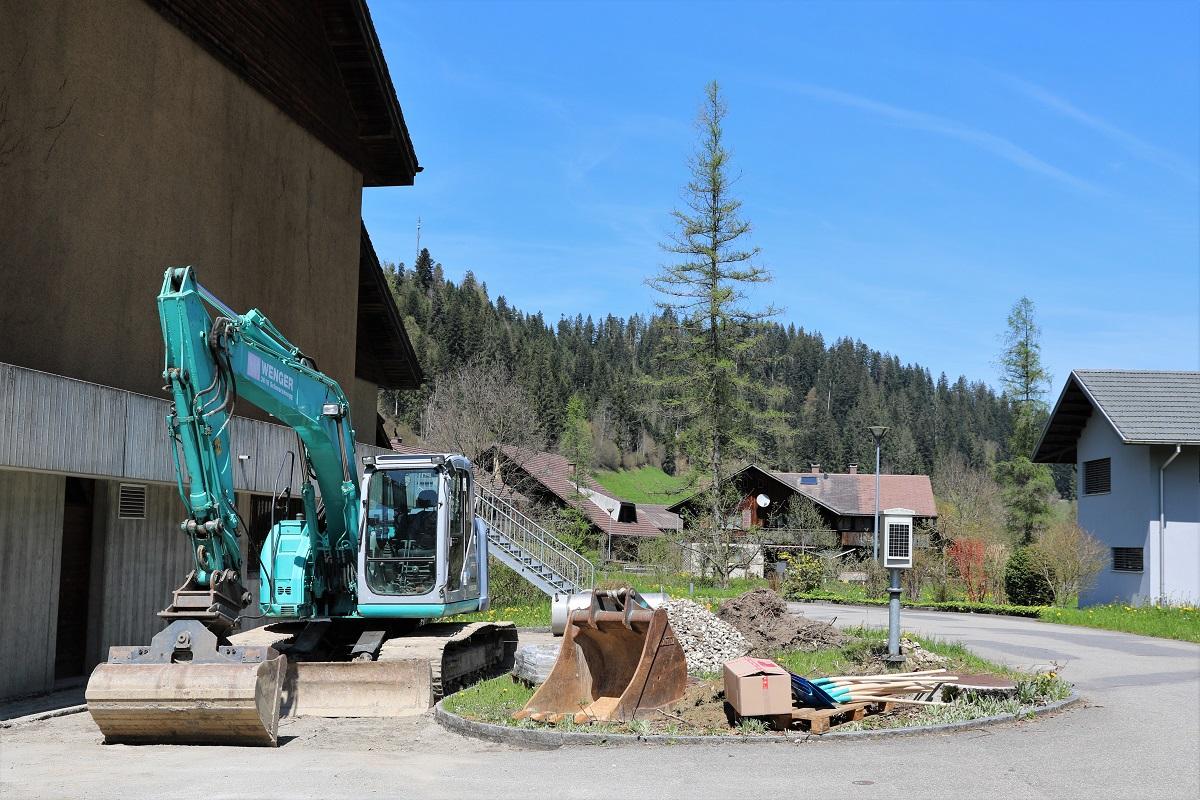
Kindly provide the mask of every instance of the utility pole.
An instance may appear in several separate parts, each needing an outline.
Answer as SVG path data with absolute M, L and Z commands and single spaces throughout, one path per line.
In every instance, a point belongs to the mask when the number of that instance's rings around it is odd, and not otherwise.
M 869 429 L 874 439 L 876 447 L 875 486 L 874 520 L 873 535 L 873 560 L 879 563 L 879 537 L 880 515 L 880 456 L 882 440 L 889 428 L 882 426 L 871 426 Z
M 889 620 L 888 653 L 885 660 L 889 663 L 903 663 L 905 659 L 900 650 L 900 597 L 901 593 L 900 578 L 900 569 L 892 566 L 889 570 Z M 876 447 L 875 497 L 875 515 L 873 539 L 873 559 L 880 564 L 879 547 L 880 519 L 880 457 L 882 440 L 889 428 L 884 426 L 871 426 L 869 429 L 874 439 Z
M 420 240 L 421 236 L 421 218 L 418 217 L 416 225 L 416 258 L 419 258 L 421 250 Z M 414 258 L 414 265 L 416 262 Z

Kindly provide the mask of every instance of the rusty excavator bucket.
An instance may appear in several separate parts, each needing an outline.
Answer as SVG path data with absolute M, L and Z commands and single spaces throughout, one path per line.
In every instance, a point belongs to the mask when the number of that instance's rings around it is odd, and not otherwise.
M 176 620 L 154 636 L 149 647 L 111 647 L 108 662 L 95 667 L 84 692 L 89 711 L 108 743 L 147 744 L 212 744 L 277 746 L 281 694 L 286 668 L 285 658 L 269 646 L 221 646 L 216 635 L 197 620 Z
M 684 654 L 669 623 L 665 608 L 652 609 L 633 589 L 594 590 L 589 607 L 570 611 L 559 655 L 547 679 L 522 710 L 513 715 L 515 719 L 529 718 L 552 723 L 570 715 L 578 725 L 598 721 L 625 722 L 652 715 L 655 711 L 681 699 L 687 686 L 687 667 Z

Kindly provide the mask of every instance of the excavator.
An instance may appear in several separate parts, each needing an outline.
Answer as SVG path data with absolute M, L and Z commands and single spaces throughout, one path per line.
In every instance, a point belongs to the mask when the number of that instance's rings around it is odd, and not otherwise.
M 463 455 L 383 453 L 363 458 L 360 476 L 349 403 L 342 389 L 256 309 L 239 315 L 199 283 L 193 267 L 168 268 L 156 302 L 166 354 L 163 378 L 172 401 L 166 420 L 180 496 L 187 513 L 179 527 L 191 550 L 191 569 L 160 616 L 166 624 L 145 646 L 111 646 L 108 660 L 95 668 L 84 691 L 89 711 L 108 743 L 278 745 L 280 716 L 386 717 L 425 712 L 439 697 L 512 668 L 518 635 L 512 622 L 439 623 L 452 615 L 488 609 L 488 525 L 475 514 L 475 477 L 472 463 Z M 663 610 L 629 589 L 556 597 L 555 622 L 566 634 L 555 668 L 526 713 L 540 719 L 580 712 L 588 719 L 632 719 L 683 695 L 687 667 Z M 257 600 L 242 582 L 247 573 L 238 534 L 245 529 L 236 506 L 231 421 L 239 400 L 248 402 L 295 431 L 299 456 L 289 453 L 301 476 L 299 514 L 273 521 L 257 556 L 260 579 Z M 272 509 L 292 507 L 289 488 L 275 494 Z
M 116 646 L 92 673 L 85 691 L 88 709 L 108 742 L 277 744 L 280 713 L 344 716 L 394 716 L 409 708 L 424 712 L 437 698 L 478 677 L 511 668 L 517 636 L 512 623 L 421 623 L 489 607 L 486 528 L 473 514 L 474 471 L 469 460 L 457 454 L 383 455 L 365 459 L 360 477 L 349 404 L 342 389 L 256 309 L 238 315 L 198 282 L 193 267 L 167 269 L 157 305 L 166 354 L 163 377 L 173 402 L 167 419 L 180 495 L 188 514 L 179 527 L 191 546 L 191 570 L 160 617 L 168 624 L 145 646 Z M 296 431 L 303 513 L 273 523 L 258 555 L 261 580 L 257 599 L 242 585 L 246 569 L 238 537 L 244 527 L 235 503 L 231 421 L 238 401 L 247 401 Z M 264 618 L 271 624 L 235 633 L 242 623 Z

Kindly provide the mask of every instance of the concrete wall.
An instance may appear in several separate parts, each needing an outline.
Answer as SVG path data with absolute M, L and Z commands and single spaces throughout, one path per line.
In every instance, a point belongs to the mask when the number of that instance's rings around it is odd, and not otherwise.
M 1081 606 L 1117 601 L 1141 604 L 1155 600 L 1160 588 L 1158 531 L 1159 527 L 1159 470 L 1174 448 L 1125 445 L 1101 413 L 1092 415 L 1078 440 L 1078 523 L 1110 547 L 1143 547 L 1144 569 L 1141 573 L 1116 572 L 1109 561 L 1092 588 L 1081 595 Z M 1196 448 L 1185 448 L 1165 475 L 1166 515 L 1165 586 L 1168 599 L 1179 603 L 1200 601 L 1200 466 Z M 1100 495 L 1084 495 L 1083 462 L 1106 457 L 1111 458 L 1111 492 Z
M 65 483 L 62 476 L 0 470 L 0 585 L 3 589 L 3 620 L 0 624 L 0 698 L 47 691 L 53 687 L 59 575 Z
M 154 300 L 167 265 L 196 264 L 200 280 L 237 311 L 257 306 L 350 392 L 354 385 L 361 175 L 140 0 L 44 0 L 38 3 L 0 0 L 0 95 L 6 98 L 5 116 L 0 122 L 0 282 L 5 296 L 0 311 L 0 360 L 157 396 L 161 385 L 162 347 Z
M 1161 588 L 1156 582 L 1154 589 L 1156 595 L 1161 589 L 1169 603 L 1200 605 L 1200 447 L 1185 447 L 1164 473 L 1165 517 L 1165 583 Z M 1154 481 L 1158 480 L 1158 471 L 1174 451 L 1173 447 L 1149 447 Z M 1158 519 L 1155 515 L 1153 527 L 1157 541 Z M 1159 567 L 1155 564 L 1155 575 Z
M 181 502 L 175 487 L 151 485 L 147 487 L 146 518 L 142 520 L 118 520 L 118 503 L 119 481 L 97 482 L 97 493 L 105 496 L 103 567 L 101 584 L 99 632 L 95 651 L 90 654 L 94 661 L 104 660 L 110 645 L 147 644 L 153 635 L 165 626 L 157 615 L 170 601 L 172 591 L 181 584 L 191 565 L 188 539 L 177 527 L 183 515 Z

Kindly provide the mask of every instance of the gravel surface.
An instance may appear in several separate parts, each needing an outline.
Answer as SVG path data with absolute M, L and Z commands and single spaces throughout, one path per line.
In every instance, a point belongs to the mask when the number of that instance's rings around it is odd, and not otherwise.
M 688 599 L 670 600 L 664 604 L 672 628 L 685 654 L 689 673 L 696 674 L 719 672 L 726 661 L 745 655 L 749 650 L 749 643 L 739 631 L 703 607 Z

